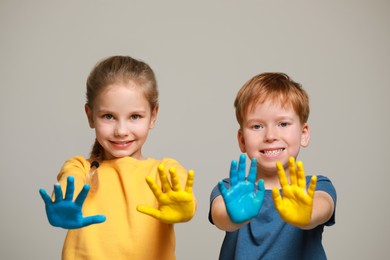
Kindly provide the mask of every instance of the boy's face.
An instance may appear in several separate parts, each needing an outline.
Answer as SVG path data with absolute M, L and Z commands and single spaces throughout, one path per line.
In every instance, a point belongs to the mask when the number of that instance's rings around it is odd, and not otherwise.
M 308 125 L 301 123 L 299 117 L 291 106 L 286 106 L 284 109 L 279 102 L 266 101 L 261 104 L 256 104 L 248 109 L 243 122 L 242 127 L 238 132 L 238 139 L 240 148 L 243 153 L 247 153 L 250 158 L 257 158 L 258 170 L 262 172 L 275 172 L 276 168 L 276 162 L 280 161 L 286 168 L 288 164 L 288 157 L 297 157 L 301 146 L 306 147 L 309 143 L 310 135 Z

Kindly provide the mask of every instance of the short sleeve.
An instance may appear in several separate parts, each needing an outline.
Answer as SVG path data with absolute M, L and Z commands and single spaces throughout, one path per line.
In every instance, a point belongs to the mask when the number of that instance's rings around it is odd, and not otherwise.
M 210 204 L 208 218 L 210 223 L 213 224 L 214 224 L 213 219 L 212 221 L 211 210 L 211 206 L 213 202 L 214 199 L 220 195 L 221 195 L 218 185 L 216 185 L 213 189 L 210 196 Z M 227 189 L 230 184 L 229 178 L 226 178 L 222 180 Z
M 317 178 L 317 183 L 316 190 L 319 191 L 323 191 L 329 194 L 333 200 L 334 204 L 334 211 L 331 218 L 325 223 L 326 226 L 330 226 L 335 224 L 335 213 L 336 209 L 337 195 L 336 190 L 330 179 L 324 176 L 320 175 L 318 175 Z M 307 181 L 309 184 L 310 179 L 309 177 Z

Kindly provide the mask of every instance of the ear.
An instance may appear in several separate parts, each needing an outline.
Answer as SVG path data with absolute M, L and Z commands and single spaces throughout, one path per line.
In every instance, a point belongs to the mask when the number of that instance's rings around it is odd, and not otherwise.
M 309 125 L 306 123 L 304 123 L 302 128 L 301 141 L 301 146 L 303 147 L 307 147 L 309 144 L 310 138 L 310 134 Z
M 245 143 L 245 139 L 243 135 L 242 129 L 239 129 L 237 135 L 237 136 L 239 147 L 242 153 L 246 153 Z
M 149 129 L 153 129 L 155 125 L 156 119 L 157 121 L 157 116 L 159 107 L 160 106 L 156 105 L 151 114 L 151 118 L 150 122 Z
M 85 110 L 88 120 L 90 128 L 95 128 L 93 118 L 93 112 L 91 107 L 87 104 L 85 104 Z

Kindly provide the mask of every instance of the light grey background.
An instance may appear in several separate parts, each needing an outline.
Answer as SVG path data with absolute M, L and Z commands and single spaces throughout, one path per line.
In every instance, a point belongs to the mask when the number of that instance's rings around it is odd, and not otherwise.
M 64 161 L 73 155 L 88 155 L 94 136 L 88 125 L 83 109 L 86 77 L 96 62 L 102 58 L 115 54 L 128 55 L 144 60 L 155 70 L 161 93 L 160 102 L 161 106 L 156 128 L 152 132 L 144 150 L 145 155 L 156 158 L 173 157 L 196 172 L 195 192 L 199 203 L 197 214 L 191 222 L 177 225 L 177 259 L 216 259 L 224 233 L 208 223 L 209 193 L 217 181 L 228 175 L 230 161 L 240 155 L 236 140 L 237 125 L 232 104 L 236 93 L 246 80 L 258 73 L 268 71 L 284 71 L 305 87 L 311 98 L 311 145 L 300 153 L 308 173 L 326 175 L 331 178 L 338 191 L 336 226 L 324 229 L 324 242 L 329 259 L 389 259 L 389 171 L 387 165 L 390 143 L 389 120 L 390 28 L 390 1 L 137 1 L 103 0 L 64 1 L 52 0 L 20 1 L 0 0 L 0 119 L 0 203 L 1 207 L 0 236 L 0 259 L 59 259 L 65 232 L 48 224 L 38 190 L 42 187 L 51 192 L 58 171 Z

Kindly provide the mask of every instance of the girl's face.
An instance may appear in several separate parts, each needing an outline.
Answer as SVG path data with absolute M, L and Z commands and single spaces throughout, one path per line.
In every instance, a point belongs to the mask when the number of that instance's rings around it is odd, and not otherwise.
M 254 110 L 249 109 L 246 115 L 242 127 L 238 133 L 238 139 L 241 151 L 248 154 L 249 158 L 257 158 L 258 170 L 260 174 L 275 173 L 276 169 L 276 162 L 279 161 L 283 164 L 285 169 L 288 165 L 288 157 L 297 157 L 301 146 L 306 147 L 309 143 L 310 136 L 308 126 L 306 123 L 302 125 L 298 116 L 292 107 L 288 106 L 283 109 L 278 102 L 265 101 L 264 103 L 255 105 Z
M 135 82 L 131 81 L 126 84 L 121 83 L 111 85 L 106 88 L 98 95 L 92 108 L 87 105 L 85 107 L 86 113 L 89 121 L 90 127 L 95 129 L 97 139 L 104 149 L 105 159 L 111 159 L 129 156 L 139 160 L 143 159 L 142 152 L 142 147 L 146 140 L 150 129 L 153 128 L 156 121 L 158 106 L 152 111 L 142 89 Z

